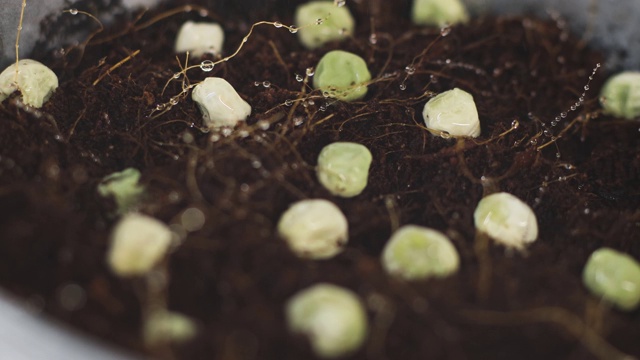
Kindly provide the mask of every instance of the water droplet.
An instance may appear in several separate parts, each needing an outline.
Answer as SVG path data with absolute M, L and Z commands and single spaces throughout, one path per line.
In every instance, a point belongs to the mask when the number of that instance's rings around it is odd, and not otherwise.
M 202 9 L 199 11 L 199 15 L 202 17 L 207 17 L 209 14 L 208 10 L 204 9 Z
M 575 106 L 577 105 L 573 105 L 570 107 L 571 111 L 575 111 L 577 107 Z
M 177 105 L 179 101 L 180 100 L 176 97 L 174 97 L 170 99 L 170 104 L 173 106 Z
M 181 77 L 182 73 L 174 73 L 173 78 L 174 79 L 179 79 Z
M 295 74 L 295 78 L 297 82 L 302 82 L 304 80 L 302 76 L 298 74 Z
M 322 95 L 326 98 L 330 96 L 330 93 L 327 91 L 323 91 Z
M 408 75 L 412 75 L 414 74 L 416 69 L 415 68 L 413 65 L 409 65 L 405 67 L 405 71 Z
M 269 121 L 265 120 L 259 120 L 257 124 L 260 129 L 263 130 L 268 130 L 270 126 L 270 125 Z
M 157 104 L 156 109 L 158 111 L 164 110 L 166 106 L 165 104 Z
M 254 84 L 254 86 L 258 87 L 258 85 L 259 87 L 261 83 L 259 81 L 255 81 Z
M 323 111 L 322 112 L 326 111 L 326 107 L 323 105 L 322 104 L 319 108 L 319 111 Z
M 567 113 L 565 112 L 563 112 L 560 114 L 561 118 L 566 118 L 567 117 Z
M 290 33 L 293 33 L 294 34 L 298 32 L 298 28 L 296 26 L 292 25 L 289 28 Z
M 221 130 L 221 134 L 225 137 L 227 137 L 231 135 L 232 131 L 232 129 L 227 127 L 226 127 Z
M 297 126 L 301 126 L 304 122 L 304 118 L 302 117 L 296 117 L 292 120 L 294 120 L 294 126 L 299 127 Z
M 205 72 L 209 72 L 212 71 L 215 65 L 211 60 L 205 60 L 201 62 L 200 66 L 201 70 Z
M 451 64 L 451 59 L 446 59 L 445 62 L 445 64 Z
M 272 85 L 271 84 L 269 81 L 263 81 L 262 83 L 263 87 L 268 88 Z
M 548 130 L 544 130 L 543 133 L 546 137 L 550 137 L 551 136 L 551 132 L 547 129 Z
M 558 160 L 561 156 L 560 152 L 557 152 L 556 154 L 556 158 L 558 158 Z
M 251 163 L 252 167 L 256 169 L 260 168 L 262 165 L 261 161 L 257 160 L 253 160 Z
M 558 124 L 557 123 L 556 121 L 551 121 L 551 126 L 554 127 Z
M 519 127 L 519 123 L 518 120 L 513 120 L 511 124 L 511 126 L 513 129 L 517 129 Z
M 73 8 L 69 10 L 69 13 L 72 15 L 76 15 L 78 14 L 78 10 L 74 8 Z
M 312 99 L 311 99 L 307 101 L 308 105 L 312 106 L 315 105 L 315 101 Z
M 274 27 L 279 28 L 283 27 L 283 24 L 281 22 L 277 21 L 273 23 Z
M 310 77 L 314 76 L 315 72 L 313 67 L 310 67 L 306 69 L 306 75 Z
M 447 26 L 442 27 L 440 30 L 440 35 L 443 37 L 445 37 L 449 35 L 451 31 L 451 27 L 447 25 Z
M 589 85 L 585 85 L 584 88 L 585 91 L 587 91 L 591 88 L 590 87 Z
M 377 34 L 373 33 L 369 36 L 369 40 L 370 44 L 374 45 L 377 44 L 378 40 Z
M 345 6 L 346 2 L 346 0 L 334 0 L 334 5 L 337 5 L 335 6 L 341 7 Z
M 288 100 L 285 100 L 284 105 L 287 106 L 292 106 L 294 101 L 290 99 L 286 99 Z
M 399 85 L 400 90 L 402 90 L 402 91 L 406 90 L 406 84 L 403 83 Z
M 590 209 L 589 208 L 585 208 L 583 211 L 584 214 L 587 215 L 590 213 Z

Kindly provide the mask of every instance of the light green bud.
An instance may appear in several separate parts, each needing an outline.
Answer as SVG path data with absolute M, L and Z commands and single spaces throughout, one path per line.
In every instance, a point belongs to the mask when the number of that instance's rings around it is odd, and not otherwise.
M 423 116 L 426 127 L 433 130 L 444 131 L 443 137 L 452 136 L 478 137 L 480 134 L 480 124 L 478 112 L 474 101 L 472 95 L 458 88 L 456 88 L 439 94 L 428 101 L 423 108 Z
M 414 24 L 421 25 L 439 26 L 452 25 L 469 21 L 469 16 L 463 3 L 459 0 L 414 0 L 412 11 L 412 20 Z
M 295 18 L 295 22 L 300 28 L 298 31 L 299 40 L 307 49 L 315 49 L 329 42 L 336 41 L 341 41 L 352 34 L 355 26 L 355 22 L 349 10 L 345 7 L 336 7 L 332 1 L 312 1 L 301 5 L 296 9 Z
M 143 186 L 138 183 L 141 175 L 137 169 L 133 168 L 128 168 L 120 172 L 116 172 L 105 177 L 98 185 L 97 190 L 100 195 L 104 197 L 112 196 L 116 202 L 118 214 L 123 214 L 135 208 L 135 207 L 144 193 L 145 190 Z
M 317 356 L 324 358 L 335 358 L 350 354 L 360 348 L 368 333 L 367 317 L 363 306 L 357 295 L 351 291 L 331 284 L 321 283 L 301 291 L 294 296 L 287 302 L 285 312 L 288 325 L 290 330 L 295 333 L 301 333 L 307 336 L 313 350 Z
M 181 343 L 191 340 L 196 335 L 196 326 L 191 319 L 181 314 L 165 310 L 159 310 L 151 313 L 145 321 L 143 329 L 143 336 L 145 344 L 149 346 L 155 346 L 160 344 Z
M 583 282 L 590 292 L 597 296 L 601 297 L 622 310 L 631 311 L 637 308 L 640 303 L 640 263 L 629 255 L 609 248 L 601 248 L 592 253 L 585 266 L 583 272 Z
M 278 224 L 278 233 L 288 244 L 291 250 L 299 257 L 313 259 L 325 259 L 333 257 L 342 251 L 348 240 L 348 223 L 346 218 L 339 208 L 331 202 L 323 199 L 309 199 L 294 203 L 281 217 Z
M 358 55 L 349 52 L 338 50 L 328 52 L 322 57 L 317 66 L 313 80 L 314 88 L 322 90 L 324 95 L 344 101 L 355 101 L 364 97 L 367 92 L 367 87 L 366 83 L 371 80 L 371 75 L 364 60 Z
M 50 98 L 55 90 L 58 86 L 58 79 L 54 72 L 38 61 L 27 59 L 19 60 L 17 83 L 15 76 L 15 63 L 6 68 L 0 75 L 0 102 L 3 101 L 16 90 L 20 90 L 23 102 L 27 105 L 34 107 L 39 108 Z
M 606 114 L 627 119 L 633 119 L 640 116 L 640 72 L 626 71 L 609 78 L 602 88 L 600 96 L 604 112 Z
M 387 273 L 405 280 L 420 280 L 432 277 L 446 277 L 456 272 L 459 267 L 459 255 L 449 238 L 440 232 L 432 229 L 413 225 L 407 225 L 396 230 L 382 252 L 382 264 Z
M 191 56 L 195 57 L 199 57 L 207 53 L 216 55 L 221 53 L 224 40 L 224 32 L 221 26 L 215 23 L 198 23 L 191 21 L 186 21 L 181 27 L 177 35 L 174 48 L 177 53 L 189 51 Z
M 528 205 L 513 195 L 505 192 L 500 192 L 489 195 L 483 198 L 478 204 L 474 213 L 474 221 L 477 230 L 483 232 L 497 242 L 509 248 L 514 248 L 517 250 L 522 250 L 529 244 L 537 239 L 538 233 L 538 227 L 536 215 Z
M 369 150 L 364 146 L 360 144 L 349 142 L 335 142 L 324 147 L 321 151 L 318 158 L 317 172 L 317 176 L 321 184 L 334 195 L 344 197 L 353 197 L 359 195 L 365 188 L 367 184 L 369 168 L 372 161 L 372 156 Z

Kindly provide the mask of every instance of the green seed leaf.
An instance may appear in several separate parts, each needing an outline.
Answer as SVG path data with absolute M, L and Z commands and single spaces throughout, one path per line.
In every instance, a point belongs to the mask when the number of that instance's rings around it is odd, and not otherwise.
M 472 95 L 458 88 L 441 93 L 428 101 L 423 108 L 423 116 L 426 127 L 433 130 L 446 132 L 440 136 L 446 137 L 451 136 L 465 136 L 474 138 L 480 136 L 480 125 L 479 116 Z
M 422 25 L 441 26 L 467 22 L 469 20 L 469 16 L 465 7 L 460 0 L 414 0 L 412 11 L 412 21 L 418 25 Z
M 364 60 L 358 55 L 348 52 L 339 50 L 335 50 L 324 55 L 319 62 L 316 68 L 313 84 L 315 89 L 321 89 L 325 95 L 344 101 L 355 101 L 364 97 L 367 92 L 367 87 L 366 83 L 371 80 L 371 75 Z
M 321 184 L 334 195 L 345 197 L 353 197 L 359 195 L 366 187 L 368 180 L 368 173 L 372 160 L 372 156 L 369 150 L 364 146 L 360 144 L 349 142 L 338 142 L 327 145 L 323 148 L 318 157 L 317 176 Z
M 345 7 L 336 7 L 332 1 L 312 1 L 301 5 L 296 9 L 295 22 L 299 26 L 298 35 L 300 41 L 307 49 L 314 49 L 320 47 L 326 43 L 334 41 L 341 41 L 352 34 L 355 26 L 355 22 L 349 10 Z
M 627 254 L 608 248 L 600 248 L 591 255 L 586 264 L 583 271 L 583 282 L 588 289 L 595 295 L 603 298 L 622 310 L 630 311 L 636 309 L 640 303 L 640 263 L 632 257 Z
M 616 75 L 607 80 L 601 91 L 601 103 L 604 109 L 604 113 L 618 117 L 628 119 L 633 119 L 640 116 L 640 72 L 627 71 Z

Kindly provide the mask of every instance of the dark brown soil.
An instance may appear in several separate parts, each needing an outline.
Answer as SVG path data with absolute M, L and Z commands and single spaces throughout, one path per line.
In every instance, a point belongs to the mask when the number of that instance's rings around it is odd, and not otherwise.
M 184 11 L 148 26 L 134 27 L 184 2 L 175 1 L 145 14 L 125 14 L 87 45 L 34 55 L 58 73 L 61 87 L 39 112 L 20 107 L 15 96 L 0 107 L 0 284 L 52 315 L 91 333 L 137 351 L 145 351 L 140 334 L 144 281 L 116 278 L 104 264 L 114 204 L 95 193 L 100 178 L 130 166 L 139 169 L 148 192 L 140 211 L 172 224 L 179 224 L 182 211 L 195 206 L 206 214 L 205 227 L 190 234 L 168 261 L 168 308 L 196 318 L 201 331 L 194 342 L 159 353 L 161 357 L 187 359 L 303 359 L 313 357 L 304 339 L 289 334 L 283 319 L 283 303 L 295 292 L 317 282 L 331 282 L 355 290 L 364 300 L 369 310 L 370 336 L 357 359 L 567 359 L 614 358 L 618 351 L 640 356 L 640 309 L 627 314 L 610 308 L 588 293 L 581 281 L 581 270 L 591 252 L 607 245 L 640 258 L 640 123 L 599 116 L 598 91 L 606 75 L 601 68 L 591 83 L 583 105 L 570 112 L 601 57 L 553 23 L 523 18 L 477 18 L 442 37 L 439 29 L 414 28 L 408 20 L 409 1 L 347 2 L 359 23 L 354 38 L 307 52 L 286 29 L 260 25 L 236 57 L 206 73 L 196 69 L 187 72 L 192 83 L 208 76 L 224 76 L 254 108 L 248 122 L 227 136 L 202 129 L 201 115 L 189 97 L 162 115 L 152 110 L 180 91 L 180 81 L 173 81 L 162 95 L 162 86 L 179 70 L 172 43 L 181 22 L 208 17 L 221 22 L 226 31 L 225 54 L 233 53 L 254 20 L 291 22 L 297 1 L 271 1 L 242 16 L 248 5 L 211 4 L 209 14 Z M 386 276 L 378 260 L 381 250 L 396 224 L 420 224 L 448 233 L 461 255 L 461 271 L 447 279 L 403 284 Z M 274 233 L 278 217 L 294 200 L 327 197 L 341 208 L 350 222 L 350 240 L 344 253 L 329 261 L 298 260 Z M 537 214 L 541 236 L 523 255 L 476 238 L 472 214 L 484 191 L 507 191 L 526 201 Z M 329 100 L 296 80 L 328 50 L 345 49 L 365 57 L 375 80 L 363 102 L 345 103 Z M 337 140 L 361 142 L 374 156 L 368 188 L 359 196 L 348 200 L 331 196 L 315 179 L 315 160 L 322 146 Z M 429 94 L 459 87 L 473 94 L 481 117 L 482 135 L 475 141 L 438 138 L 423 129 L 421 112 Z M 86 302 L 70 307 L 62 289 L 73 283 L 85 290 Z M 114 65 L 138 49 L 140 53 L 92 85 Z M 55 23 L 66 25 L 81 17 L 67 14 Z M 552 127 L 553 118 L 568 110 L 568 116 Z M 369 42 L 374 25 L 378 43 Z M 416 73 L 408 75 L 404 68 L 413 64 Z M 504 136 L 514 120 L 520 125 Z

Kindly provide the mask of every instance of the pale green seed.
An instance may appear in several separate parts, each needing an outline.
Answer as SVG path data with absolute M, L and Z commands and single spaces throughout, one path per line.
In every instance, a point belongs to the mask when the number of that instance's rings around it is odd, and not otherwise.
M 494 240 L 504 246 L 518 250 L 522 250 L 528 245 L 537 239 L 538 233 L 538 227 L 536 215 L 528 205 L 513 195 L 505 192 L 500 192 L 489 195 L 483 198 L 478 204 L 474 213 L 474 220 L 476 229 L 481 232 L 486 234 Z
M 318 179 L 322 185 L 334 195 L 344 197 L 353 197 L 358 195 L 367 187 L 369 168 L 372 161 L 372 156 L 369 150 L 364 146 L 360 144 L 349 142 L 337 142 L 325 146 L 321 151 L 318 158 L 317 173 Z
M 343 101 L 354 101 L 363 98 L 367 92 L 367 84 L 371 79 L 371 75 L 364 60 L 358 55 L 348 52 L 339 50 L 335 50 L 324 55 L 319 62 L 316 68 L 313 84 L 315 89 L 320 89 L 330 97 L 336 98 Z
M 307 49 L 315 49 L 329 42 L 336 41 L 342 41 L 353 33 L 355 26 L 355 22 L 347 7 L 336 7 L 332 1 L 312 1 L 301 5 L 296 9 L 295 22 L 299 26 L 298 35 L 300 41 Z
M 360 348 L 368 333 L 367 317 L 363 306 L 357 295 L 351 291 L 331 284 L 321 283 L 301 291 L 296 294 L 287 302 L 285 310 L 288 327 L 292 332 L 306 335 L 316 355 L 323 358 L 334 358 L 348 355 Z
M 346 218 L 339 208 L 331 202 L 323 199 L 307 199 L 295 203 L 286 211 L 282 215 L 278 223 L 278 233 L 288 244 L 290 248 L 298 257 L 312 259 L 325 259 L 333 257 L 342 251 L 348 240 L 348 223 Z
M 459 0 L 414 0 L 412 11 L 412 20 L 415 24 L 420 25 L 440 26 L 451 25 L 467 22 L 469 19 L 469 15 L 463 3 Z
M 135 208 L 143 195 L 145 190 L 143 186 L 138 183 L 141 175 L 137 169 L 133 168 L 128 168 L 120 172 L 113 173 L 105 177 L 98 185 L 97 190 L 100 195 L 104 197 L 113 197 L 116 203 L 118 214 L 123 214 Z
M 640 263 L 635 259 L 629 255 L 609 248 L 601 248 L 592 253 L 583 270 L 583 282 L 588 289 L 595 295 L 601 297 L 622 310 L 631 311 L 637 308 L 640 303 Z
M 601 91 L 600 97 L 603 108 L 605 114 L 611 115 L 622 118 L 633 119 L 640 116 L 640 72 L 628 71 L 616 75 L 608 79 Z
M 407 225 L 396 230 L 384 248 L 382 255 L 382 263 L 385 270 L 391 275 L 406 280 L 420 280 L 432 277 L 446 277 L 456 272 L 459 267 L 459 256 L 457 250 L 445 235 L 433 229 L 412 225 Z
M 17 90 L 21 92 L 23 102 L 27 105 L 34 107 L 39 108 L 50 98 L 55 90 L 58 86 L 58 79 L 54 72 L 38 61 L 28 59 L 24 59 L 19 61 L 18 67 L 19 73 L 16 81 L 15 74 L 15 63 L 6 68 L 0 75 L 0 102 L 4 101 L 7 97 Z
M 433 130 L 443 132 L 440 136 L 445 137 L 451 136 L 478 137 L 481 131 L 479 117 L 472 95 L 458 88 L 441 93 L 428 101 L 423 108 L 423 116 L 426 127 Z

